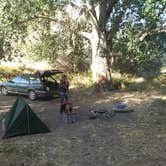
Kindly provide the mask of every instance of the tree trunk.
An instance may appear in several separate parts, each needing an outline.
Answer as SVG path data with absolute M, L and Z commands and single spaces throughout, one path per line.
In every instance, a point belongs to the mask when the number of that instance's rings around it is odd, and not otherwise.
M 93 75 L 93 82 L 95 86 L 94 90 L 98 92 L 100 91 L 104 91 L 108 89 L 107 85 L 108 86 L 109 85 L 108 82 L 111 82 L 110 70 L 109 59 L 108 57 L 110 52 L 107 50 L 109 50 L 107 45 L 106 36 L 104 32 L 100 32 L 95 29 L 97 28 L 93 28 L 91 41 L 92 49 L 92 63 L 91 68 Z

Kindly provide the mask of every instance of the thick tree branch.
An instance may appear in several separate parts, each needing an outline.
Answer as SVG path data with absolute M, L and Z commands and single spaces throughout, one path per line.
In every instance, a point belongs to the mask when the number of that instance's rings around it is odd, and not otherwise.
M 80 32 L 81 35 L 86 38 L 90 40 L 92 39 L 92 34 L 87 32 Z
M 92 21 L 96 28 L 97 29 L 99 29 L 99 19 L 97 15 L 98 11 L 99 13 L 98 9 L 99 11 L 99 6 L 96 6 L 96 8 L 93 1 L 90 1 L 90 8 L 87 8 L 88 11 Z
M 90 4 L 86 3 L 88 4 L 84 4 L 84 8 L 85 8 L 90 17 L 90 19 L 92 22 L 92 23 L 97 31 L 99 31 L 103 28 L 101 28 L 103 23 L 105 22 L 103 20 L 105 19 L 103 13 L 102 14 L 99 12 L 105 12 L 106 8 L 106 4 L 104 3 L 108 0 L 102 0 L 102 2 L 98 3 L 97 7 L 95 4 L 95 2 L 96 1 L 92 0 L 88 3 Z M 71 6 L 78 9 L 78 8 L 82 8 L 77 5 L 71 2 Z
M 99 24 L 97 19 L 89 9 L 89 14 L 94 25 L 95 25 L 96 29 L 99 29 Z
M 84 6 L 89 14 L 90 17 L 92 21 L 95 26 L 96 29 L 99 29 L 99 22 L 97 16 L 97 10 L 98 10 L 96 6 L 96 9 L 93 1 L 90 1 L 90 5 L 84 5 Z M 72 3 L 70 3 L 72 7 L 77 8 L 81 8 L 75 4 L 71 2 Z
M 120 27 L 121 21 L 122 23 L 122 19 L 124 15 L 124 13 L 125 13 L 128 6 L 130 4 L 128 0 L 123 0 L 121 6 L 121 10 L 120 10 L 118 15 L 116 16 L 115 21 L 110 30 L 108 33 L 108 36 L 107 41 L 113 42 L 112 41 L 118 31 Z
M 98 21 L 99 19 L 98 15 L 98 11 L 97 11 L 99 7 L 99 5 L 96 6 L 96 8 L 93 1 L 90 1 L 90 10 L 94 18 Z
M 44 19 L 49 21 L 52 22 L 58 22 L 59 20 L 55 18 L 52 18 L 48 16 L 38 15 L 35 16 L 35 17 L 40 19 Z
M 150 27 L 149 25 L 149 28 L 145 31 L 147 32 L 142 32 L 137 35 L 137 39 L 135 39 L 139 42 L 142 42 L 147 36 L 151 36 L 151 35 L 160 33 L 165 32 L 166 32 L 166 23 L 165 23 L 162 25 L 154 29 L 153 26 L 155 23 L 156 25 L 156 22 L 159 18 L 166 8 L 166 6 L 163 6 L 163 7 L 158 13 L 156 16 L 156 17 L 152 22 Z
M 66 22 L 62 21 L 63 20 L 58 20 L 58 19 L 47 16 L 40 15 L 36 15 L 33 17 L 31 17 L 26 20 L 17 22 L 20 24 L 23 24 L 36 19 L 41 19 L 46 20 L 50 22 L 54 22 L 60 24 L 58 25 L 66 26 Z
M 108 33 L 108 37 L 107 40 L 109 41 L 114 38 L 118 30 L 119 30 L 120 24 L 122 22 L 123 14 L 124 16 L 124 11 L 121 11 L 117 17 L 116 18 L 114 24 L 111 29 Z
M 108 7 L 106 11 L 106 21 L 109 19 L 111 12 L 112 14 L 113 8 L 118 1 L 119 0 L 113 0 L 115 1 L 110 1 L 108 5 Z
M 162 32 L 166 33 L 166 28 L 163 27 L 165 26 L 162 26 L 155 29 L 152 29 L 142 34 L 141 35 L 138 39 L 139 42 L 141 42 L 148 36 L 150 36 L 155 34 L 164 33 Z M 165 24 L 166 24 L 166 23 L 165 22 Z
M 99 4 L 99 26 L 102 32 L 105 28 L 106 24 L 106 12 L 107 4 L 107 0 L 101 0 L 101 2 Z

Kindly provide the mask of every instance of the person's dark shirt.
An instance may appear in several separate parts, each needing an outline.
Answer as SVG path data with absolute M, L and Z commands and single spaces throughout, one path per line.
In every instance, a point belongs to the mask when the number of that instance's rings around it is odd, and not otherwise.
M 69 87 L 69 83 L 70 82 L 66 81 L 61 80 L 60 83 L 60 93 L 63 94 L 61 93 L 66 94 Z

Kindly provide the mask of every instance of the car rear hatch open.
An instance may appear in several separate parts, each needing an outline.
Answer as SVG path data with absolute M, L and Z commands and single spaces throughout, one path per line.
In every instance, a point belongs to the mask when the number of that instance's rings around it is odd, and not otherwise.
M 40 76 L 43 77 L 47 77 L 57 74 L 64 73 L 62 71 L 58 70 L 47 70 L 43 71 L 38 71 L 40 72 Z
M 56 76 L 63 73 L 62 71 L 56 70 L 47 70 L 45 71 L 40 71 L 39 76 L 40 74 L 40 77 L 43 82 L 43 84 L 46 88 L 51 94 L 58 94 L 59 92 L 59 79 L 56 78 Z

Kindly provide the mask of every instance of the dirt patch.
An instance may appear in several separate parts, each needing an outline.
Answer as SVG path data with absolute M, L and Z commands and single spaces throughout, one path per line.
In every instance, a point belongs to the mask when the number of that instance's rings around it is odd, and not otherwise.
M 112 92 L 101 94 L 95 96 L 84 93 L 76 93 L 74 92 L 71 94 L 73 103 L 76 107 L 79 115 L 77 123 L 71 124 L 64 124 L 61 116 L 59 113 L 59 99 L 41 100 L 31 101 L 25 97 L 26 101 L 36 113 L 47 125 L 51 130 L 51 132 L 46 134 L 40 134 L 16 137 L 5 140 L 0 139 L 0 165 L 6 166 L 10 165 L 25 166 L 38 166 L 65 166 L 69 165 L 76 166 L 95 166 L 122 166 L 126 165 L 131 166 L 165 166 L 166 160 L 166 102 L 165 95 L 154 91 L 146 93 L 134 92 Z M 125 103 L 130 108 L 134 109 L 134 112 L 122 114 L 118 113 L 110 119 L 106 120 L 99 119 L 89 120 L 88 115 L 90 108 L 102 108 L 111 109 L 118 103 Z M 16 99 L 16 96 L 0 96 L 0 117 L 2 117 Z

